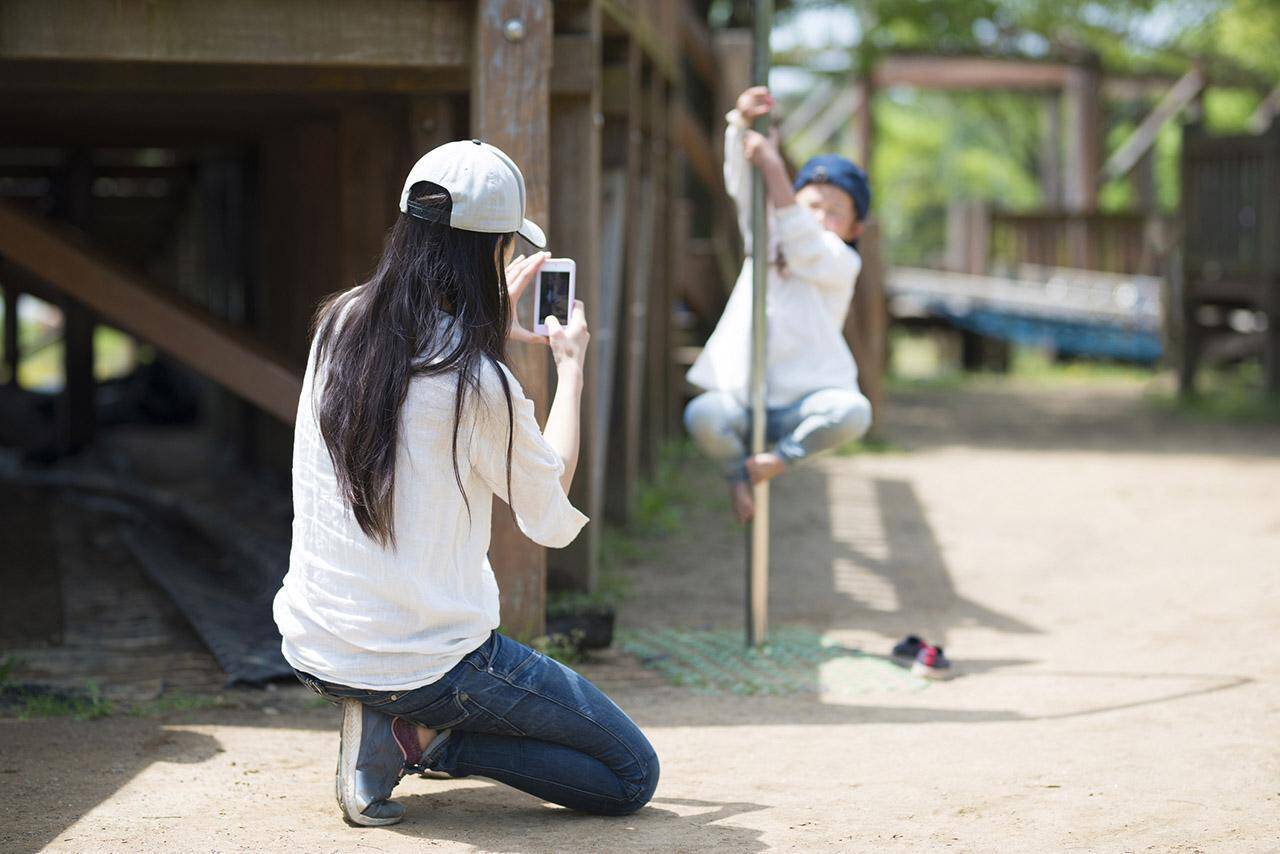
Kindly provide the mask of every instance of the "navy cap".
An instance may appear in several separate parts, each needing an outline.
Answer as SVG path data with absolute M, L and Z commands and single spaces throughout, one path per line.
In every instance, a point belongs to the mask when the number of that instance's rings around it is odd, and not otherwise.
M 811 183 L 829 183 L 845 191 L 852 199 L 860 221 L 865 220 L 870 208 L 871 194 L 866 174 L 862 169 L 851 161 L 836 154 L 824 154 L 812 158 L 805 163 L 795 178 L 794 187 L 796 191 Z

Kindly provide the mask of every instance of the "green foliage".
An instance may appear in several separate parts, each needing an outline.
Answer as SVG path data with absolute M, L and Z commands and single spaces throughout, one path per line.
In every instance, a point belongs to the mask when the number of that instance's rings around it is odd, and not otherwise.
M 567 636 L 559 633 L 541 636 L 533 639 L 529 645 L 551 658 L 567 665 L 580 664 L 586 657 L 580 646 L 583 633 L 581 629 L 575 629 Z
M 775 61 L 843 86 L 848 74 L 868 67 L 891 50 L 932 54 L 980 53 L 1032 59 L 1073 61 L 1093 54 L 1108 73 L 1178 77 L 1187 71 L 1193 58 L 1202 58 L 1213 84 L 1204 97 L 1205 124 L 1212 133 L 1241 133 L 1264 92 L 1280 81 L 1280 4 L 1272 0 L 858 0 L 846 3 L 796 0 L 777 20 L 784 26 L 807 13 L 851 18 L 857 26 L 809 30 L 809 42 L 790 38 Z M 869 170 L 875 195 L 874 208 L 884 228 L 889 262 L 903 264 L 935 264 L 945 246 L 946 206 L 950 200 L 982 200 L 1008 210 L 1026 210 L 1044 206 L 1039 177 L 1043 117 L 1040 96 L 1034 93 L 884 90 L 875 96 L 876 148 Z M 1153 154 L 1156 201 L 1161 210 L 1175 212 L 1179 198 L 1180 127 L 1174 121 L 1161 130 Z M 1105 157 L 1117 149 L 1154 105 L 1155 95 L 1134 101 L 1107 100 L 1104 113 Z M 1127 178 L 1108 182 L 1100 188 L 1099 208 L 1113 212 L 1135 209 L 1138 199 L 1134 183 Z M 820 151 L 816 142 L 801 137 L 787 141 L 789 155 L 798 163 Z M 848 141 L 821 145 L 828 150 L 849 151 Z M 855 33 L 838 44 L 834 31 Z

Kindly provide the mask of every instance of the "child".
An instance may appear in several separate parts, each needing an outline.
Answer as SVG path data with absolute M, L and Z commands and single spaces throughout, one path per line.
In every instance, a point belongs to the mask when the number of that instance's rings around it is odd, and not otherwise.
M 855 247 L 871 202 L 865 173 L 853 163 L 834 154 L 811 158 L 791 183 L 774 137 L 769 139 L 748 128 L 751 121 L 771 110 L 775 102 L 765 86 L 746 89 L 726 117 L 724 180 L 737 209 L 748 255 L 720 321 L 686 378 L 705 391 L 687 405 L 683 421 L 701 451 L 724 465 L 735 516 L 743 523 L 754 517 L 751 485 L 778 476 L 789 466 L 863 436 L 871 422 L 871 405 L 858 389 L 856 365 L 841 333 L 862 261 Z M 748 163 L 761 171 L 765 181 L 769 212 L 766 387 L 767 439 L 773 449 L 754 455 L 746 454 L 751 429 L 748 393 L 753 279 L 751 253 L 751 176 Z

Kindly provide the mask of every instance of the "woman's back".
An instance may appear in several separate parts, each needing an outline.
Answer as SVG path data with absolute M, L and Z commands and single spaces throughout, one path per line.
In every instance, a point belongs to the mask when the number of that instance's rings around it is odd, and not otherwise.
M 507 409 L 497 369 L 487 362 L 482 365 L 478 393 L 473 394 L 459 424 L 456 479 L 453 452 L 456 371 L 412 377 L 399 418 L 394 485 L 395 547 L 384 548 L 364 533 L 345 502 L 311 402 L 316 379 L 316 348 L 312 345 L 295 428 L 293 467 L 294 520 L 289 572 L 275 603 L 275 617 L 284 638 L 283 653 L 292 666 L 330 681 L 362 688 L 392 690 L 428 684 L 450 669 L 499 625 L 499 591 L 487 558 L 493 494 L 506 498 Z M 564 463 L 542 437 L 533 416 L 533 406 L 509 371 L 501 369 L 511 387 L 514 422 L 511 477 L 514 505 L 522 529 L 534 540 L 553 547 L 570 542 L 587 519 L 570 505 L 559 483 Z

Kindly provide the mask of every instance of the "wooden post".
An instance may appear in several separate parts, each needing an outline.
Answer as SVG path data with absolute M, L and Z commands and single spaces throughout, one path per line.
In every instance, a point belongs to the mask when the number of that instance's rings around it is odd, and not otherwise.
M 549 0 L 477 0 L 474 33 L 470 116 L 473 135 L 500 148 L 518 164 L 526 180 L 526 216 L 546 224 L 549 211 L 549 78 L 552 44 L 552 12 Z M 546 553 L 518 531 L 504 506 L 495 506 L 490 557 L 502 596 L 502 623 L 504 631 L 517 636 L 534 636 L 542 633 L 545 616 Z M 540 417 L 545 417 L 549 401 L 547 354 L 545 348 L 514 344 L 509 349 L 509 362 L 528 395 L 534 402 Z
M 672 283 L 667 236 L 670 213 L 668 146 L 667 134 L 669 111 L 667 82 L 655 74 L 650 91 L 649 178 L 652 197 L 649 215 L 651 236 L 648 248 L 650 256 L 646 338 L 645 425 L 641 453 L 642 466 L 650 476 L 655 475 L 670 419 L 671 398 L 670 369 L 672 359 L 670 332 L 673 320 L 671 303 Z
M 862 78 L 858 85 L 861 90 L 861 96 L 857 103 L 856 116 L 858 163 L 870 173 L 872 169 L 871 162 L 873 155 L 875 129 L 874 124 L 873 102 L 875 93 L 875 73 L 869 73 Z
M 1062 203 L 1062 97 L 1057 91 L 1044 95 L 1042 99 L 1042 129 L 1040 167 L 1041 186 L 1044 206 L 1051 209 L 1058 208 Z
M 1064 175 L 1065 180 L 1064 199 L 1067 208 L 1074 212 L 1089 212 L 1097 208 L 1097 178 L 1101 165 L 1101 71 L 1095 61 L 1072 68 L 1065 87 L 1066 125 L 1071 135 L 1067 141 Z
M 4 363 L 10 371 L 5 382 L 16 389 L 19 385 L 18 374 L 20 359 L 20 351 L 18 337 L 18 299 L 19 293 L 15 282 L 7 275 L 8 269 L 0 257 L 0 284 L 4 292 Z
M 859 243 L 863 265 L 856 284 L 852 303 L 845 324 L 844 333 L 857 363 L 859 388 L 872 404 L 874 426 L 883 425 L 885 412 L 884 377 L 888 353 L 887 332 L 888 318 L 884 287 L 884 269 L 881 251 L 880 229 L 878 220 L 872 217 L 867 223 Z
M 378 104 L 367 102 L 344 106 L 339 114 L 338 126 L 342 269 L 338 287 L 348 288 L 365 281 L 372 272 L 381 254 L 386 234 L 398 214 L 397 202 L 405 173 L 417 157 L 410 158 L 406 151 L 408 140 L 403 123 Z
M 59 401 L 59 443 L 63 453 L 78 450 L 90 442 L 93 436 L 96 416 L 95 406 L 96 384 L 94 376 L 93 339 L 95 319 L 89 309 L 75 300 L 65 300 L 60 304 L 63 313 L 64 367 L 64 389 Z M 70 160 L 68 171 L 63 179 L 61 204 L 65 218 L 78 229 L 86 230 L 91 226 L 92 206 L 92 165 L 87 151 L 77 151 Z
M 642 98 L 643 52 L 634 39 L 629 38 L 625 45 L 625 94 L 619 93 L 626 104 L 610 104 L 611 109 L 621 107 L 620 120 L 624 135 L 626 186 L 625 219 L 625 264 L 622 277 L 623 289 L 618 304 L 615 346 L 615 379 L 609 445 L 609 473 L 606 495 L 606 513 L 609 519 L 623 523 L 630 517 L 632 498 L 638 472 L 638 432 L 632 424 L 638 416 L 635 407 L 639 396 L 632 387 L 632 379 L 636 372 L 633 330 L 633 313 L 637 290 L 641 285 L 637 277 L 640 232 L 642 135 L 640 124 L 643 107 Z
M 584 77 L 586 89 L 551 95 L 550 129 L 552 139 L 549 232 L 554 255 L 576 260 L 576 296 L 583 301 L 593 340 L 586 364 L 582 402 L 582 427 L 578 468 L 569 498 L 592 520 L 571 546 L 548 555 L 548 584 L 554 588 L 591 591 L 597 584 L 603 509 L 603 470 L 609 419 L 596 417 L 596 399 L 601 393 L 598 330 L 602 324 L 601 217 L 601 122 L 600 109 L 601 19 L 599 5 L 593 0 L 581 12 L 579 24 L 586 32 L 556 36 L 552 73 L 558 75 L 557 66 L 573 63 L 573 72 Z

